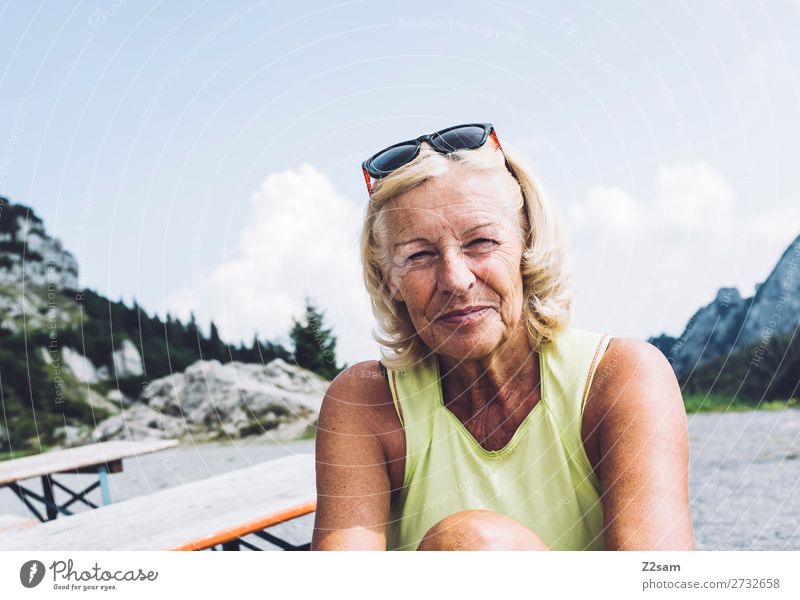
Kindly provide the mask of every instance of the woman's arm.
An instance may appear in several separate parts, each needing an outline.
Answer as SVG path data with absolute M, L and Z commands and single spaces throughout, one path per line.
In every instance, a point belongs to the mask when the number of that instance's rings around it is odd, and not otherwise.
M 311 550 L 386 550 L 385 526 L 389 515 L 390 487 L 383 446 L 377 435 L 376 420 L 381 416 L 376 406 L 385 395 L 385 379 L 381 377 L 366 377 L 362 374 L 378 368 L 376 360 L 352 366 L 337 376 L 327 390 L 320 413 L 316 441 L 317 506 Z
M 604 517 L 604 540 L 607 549 L 632 550 L 694 550 L 694 544 L 688 493 L 688 472 L 689 450 L 686 414 L 680 389 L 670 364 L 661 352 L 649 343 L 627 338 L 614 338 L 598 367 L 592 387 L 591 399 L 600 417 L 598 429 L 599 469 Z

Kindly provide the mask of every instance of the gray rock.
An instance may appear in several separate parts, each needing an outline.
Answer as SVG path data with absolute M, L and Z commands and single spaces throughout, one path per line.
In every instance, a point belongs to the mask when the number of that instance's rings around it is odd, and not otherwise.
M 121 378 L 138 377 L 142 375 L 144 371 L 141 356 L 136 346 L 128 339 L 124 339 L 120 349 L 113 352 L 113 361 L 114 367 L 117 377 Z
M 42 358 L 45 363 L 45 364 L 49 365 L 53 364 L 53 360 L 51 356 L 50 357 L 50 352 L 45 348 L 39 348 L 39 351 Z
M 81 426 L 66 425 L 55 429 L 54 433 L 55 437 L 62 446 L 67 447 L 72 447 L 85 444 L 90 433 L 89 428 Z
M 73 255 L 64 249 L 60 241 L 48 235 L 41 220 L 32 209 L 23 205 L 10 203 L 3 197 L 0 201 L 0 217 L 3 221 L 3 233 L 0 237 L 0 251 L 4 255 L 0 267 L 0 284 L 19 285 L 24 281 L 28 285 L 74 290 L 78 289 L 78 265 Z
M 177 439 L 184 438 L 192 434 L 186 424 L 180 419 L 163 414 L 142 403 L 138 403 L 123 409 L 120 413 L 101 422 L 94 430 L 86 441 L 91 442 L 118 440 Z
M 76 379 L 82 383 L 88 383 L 93 384 L 98 382 L 97 370 L 91 360 L 68 347 L 64 347 L 61 352 L 62 356 L 62 361 L 64 365 L 72 374 Z
M 750 311 L 743 320 L 741 335 L 733 348 L 738 349 L 762 343 L 766 344 L 772 336 L 794 331 L 800 321 L 800 235 L 785 252 L 765 282 L 757 286 Z
M 235 438 L 273 433 L 276 439 L 292 439 L 303 434 L 308 426 L 316 422 L 323 396 L 329 382 L 316 374 L 277 359 L 265 365 L 237 363 L 222 364 L 217 360 L 195 362 L 183 372 L 158 379 L 147 385 L 139 401 L 97 426 L 94 439 L 131 439 L 171 437 L 198 439 Z
M 786 250 L 765 282 L 757 286 L 755 295 L 744 300 L 736 288 L 721 288 L 712 302 L 698 310 L 692 317 L 679 338 L 663 335 L 649 340 L 666 355 L 679 379 L 686 377 L 695 369 L 707 362 L 743 349 L 762 344 L 766 345 L 773 336 L 793 332 L 800 322 L 800 235 Z
M 84 401 L 93 409 L 101 409 L 112 415 L 115 415 L 119 413 L 121 409 L 120 405 L 108 399 L 108 397 L 100 394 L 92 388 L 85 386 L 84 393 Z
M 24 286 L 2 266 L 0 261 L 0 326 L 14 333 L 19 333 L 23 331 L 39 330 L 57 333 L 60 329 L 70 327 L 74 321 L 74 315 L 63 309 L 61 305 L 50 303 L 48 296 L 54 292 L 45 287 L 32 285 L 27 278 Z M 9 258 L 0 251 L 0 260 Z
M 132 402 L 130 398 L 126 396 L 118 389 L 111 389 L 106 395 L 107 400 L 117 407 L 124 406 L 130 406 Z

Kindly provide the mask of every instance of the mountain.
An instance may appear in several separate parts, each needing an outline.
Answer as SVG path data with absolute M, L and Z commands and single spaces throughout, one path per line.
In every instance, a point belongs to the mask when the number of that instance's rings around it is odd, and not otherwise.
M 24 278 L 28 284 L 36 286 L 51 286 L 59 289 L 74 290 L 78 288 L 78 264 L 72 254 L 63 249 L 61 243 L 47 234 L 42 221 L 28 206 L 12 204 L 5 198 L 0 198 L 0 285 L 19 284 Z
M 662 351 L 671 363 L 679 381 L 689 390 L 708 392 L 711 385 L 719 392 L 744 395 L 755 402 L 772 397 L 788 398 L 797 393 L 797 380 L 800 375 L 800 363 L 794 362 L 800 339 L 797 332 L 800 321 L 800 235 L 785 251 L 766 280 L 757 286 L 753 297 L 742 298 L 738 290 L 732 287 L 721 288 L 712 302 L 701 308 L 692 316 L 680 337 L 661 335 L 648 340 Z
M 291 378 L 301 382 L 310 378 L 318 384 L 314 390 L 306 390 L 305 406 L 314 404 L 310 397 L 316 394 L 321 401 L 320 377 L 292 364 L 292 354 L 280 344 L 255 338 L 251 344 L 234 346 L 222 342 L 212 321 L 208 336 L 201 331 L 193 316 L 186 324 L 168 315 L 166 320 L 146 313 L 136 302 L 131 306 L 107 298 L 93 290 L 80 288 L 78 262 L 62 243 L 48 234 L 42 220 L 30 207 L 0 198 L 0 395 L 4 416 L 0 423 L 0 452 L 28 449 L 127 435 L 125 427 L 112 434 L 107 419 L 125 420 L 142 412 L 140 406 L 159 411 L 149 395 L 168 378 L 175 383 L 200 369 L 230 375 L 229 364 L 234 364 L 240 373 L 249 372 L 249 388 L 243 388 L 244 379 L 219 376 L 228 391 L 217 390 L 217 397 L 255 398 L 260 410 L 251 412 L 251 422 L 243 423 L 245 411 L 236 418 L 235 435 L 248 435 L 286 424 L 293 419 L 306 425 L 315 420 L 313 408 L 300 410 L 293 395 L 256 376 L 255 371 L 291 373 Z M 206 438 L 235 434 L 222 420 L 209 417 L 191 425 L 191 433 Z M 190 385 L 180 401 L 187 406 L 209 402 L 201 385 Z M 175 406 L 168 406 L 168 416 L 175 412 Z M 281 418 L 266 418 L 270 411 Z M 161 435 L 151 427 L 151 435 Z

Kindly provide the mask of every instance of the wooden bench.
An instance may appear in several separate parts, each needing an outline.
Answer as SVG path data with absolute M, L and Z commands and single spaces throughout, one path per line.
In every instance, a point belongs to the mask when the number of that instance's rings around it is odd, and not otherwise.
M 61 515 L 72 515 L 71 506 L 77 501 L 92 508 L 98 508 L 97 504 L 89 500 L 87 496 L 94 489 L 99 488 L 103 505 L 109 505 L 111 501 L 107 478 L 108 474 L 122 472 L 124 459 L 172 448 L 178 445 L 177 440 L 152 440 L 148 441 L 113 441 L 57 450 L 35 455 L 0 462 L 0 488 L 8 486 L 40 521 L 52 520 Z M 97 474 L 98 480 L 83 490 L 75 491 L 53 477 L 57 474 L 81 474 L 85 473 Z M 40 476 L 42 489 L 41 495 L 19 482 Z M 56 501 L 54 491 L 56 487 L 69 495 L 68 501 L 60 504 Z
M 38 523 L 38 520 L 9 514 L 0 514 L 0 531 L 11 529 L 17 527 L 29 527 Z
M 295 454 L 98 508 L 68 517 L 47 522 L 28 529 L 16 528 L 0 532 L 0 550 L 200 550 L 222 545 L 223 549 L 258 548 L 240 538 L 252 534 L 288 550 L 307 549 L 308 544 L 296 546 L 261 530 L 313 512 L 316 506 L 314 454 Z

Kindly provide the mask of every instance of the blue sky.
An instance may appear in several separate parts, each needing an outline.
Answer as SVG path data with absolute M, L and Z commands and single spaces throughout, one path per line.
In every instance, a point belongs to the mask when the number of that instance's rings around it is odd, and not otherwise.
M 213 317 L 227 339 L 282 335 L 310 293 L 328 314 L 339 337 L 342 357 L 350 361 L 378 357 L 370 336 L 371 318 L 360 282 L 354 246 L 366 198 L 359 162 L 383 146 L 458 122 L 493 121 L 503 142 L 523 153 L 565 218 L 576 281 L 575 326 L 642 338 L 665 331 L 677 335 L 693 312 L 725 285 L 750 295 L 800 230 L 797 159 L 800 136 L 800 86 L 798 82 L 800 6 L 789 2 L 602 3 L 412 2 L 196 2 L 101 2 L 6 2 L 0 10 L 0 194 L 32 206 L 80 261 L 82 284 L 129 303 L 134 297 L 150 312 L 184 315 L 194 309 L 203 324 Z

